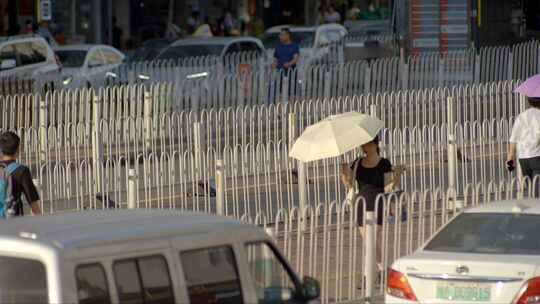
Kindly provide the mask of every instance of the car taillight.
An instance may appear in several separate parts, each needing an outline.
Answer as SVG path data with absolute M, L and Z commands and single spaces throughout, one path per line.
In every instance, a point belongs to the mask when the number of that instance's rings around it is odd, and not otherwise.
M 387 283 L 387 293 L 392 296 L 413 301 L 418 301 L 411 287 L 408 282 L 407 278 L 402 273 L 389 268 L 388 272 Z
M 525 282 L 517 296 L 513 302 L 513 304 L 529 304 L 540 303 L 540 277 L 535 277 Z

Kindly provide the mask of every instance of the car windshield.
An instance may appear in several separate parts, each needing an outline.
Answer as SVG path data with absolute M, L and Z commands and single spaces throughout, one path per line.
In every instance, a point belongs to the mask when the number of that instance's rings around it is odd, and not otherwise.
M 198 45 L 185 45 L 169 47 L 155 59 L 164 60 L 175 60 L 193 57 L 218 56 L 220 56 L 223 50 L 224 45 L 220 45 L 212 44 L 213 45 L 205 44 Z
M 44 265 L 40 262 L 34 260 L 10 257 L 0 257 L 0 303 L 48 303 L 48 298 L 46 274 Z
M 292 31 L 292 41 L 296 43 L 302 47 L 312 47 L 314 43 L 315 37 L 315 31 Z M 266 49 L 274 49 L 278 46 L 280 42 L 279 37 L 279 33 L 267 33 L 263 38 L 263 43 Z
M 56 54 L 58 55 L 59 59 L 64 67 L 73 68 L 78 67 L 82 67 L 84 63 L 87 53 L 87 51 L 77 50 L 71 50 L 69 51 L 57 51 Z
M 430 251 L 461 253 L 511 254 L 520 255 L 535 255 L 540 254 L 540 239 L 537 234 L 540 229 L 540 215 L 507 214 L 491 213 L 463 213 L 456 218 L 450 223 L 431 240 L 423 250 Z

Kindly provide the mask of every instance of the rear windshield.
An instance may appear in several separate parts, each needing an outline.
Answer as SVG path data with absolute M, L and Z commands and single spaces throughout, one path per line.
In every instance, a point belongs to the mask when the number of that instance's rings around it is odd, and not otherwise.
M 0 257 L 0 303 L 18 303 L 22 304 L 35 303 L 48 303 L 46 275 L 45 267 L 41 262 L 33 260 L 27 259 L 8 257 Z
M 476 213 L 463 213 L 451 222 L 428 243 L 424 250 L 431 251 L 462 253 L 533 255 L 540 254 L 540 239 L 537 232 L 540 231 L 540 215 L 502 214 Z
M 162 60 L 175 60 L 193 57 L 218 56 L 220 56 L 224 48 L 224 45 L 212 45 L 202 44 L 200 45 L 187 45 L 170 47 L 157 57 L 157 59 Z
M 58 55 L 59 59 L 64 67 L 72 68 L 77 67 L 82 67 L 84 63 L 87 53 L 86 51 L 57 51 L 56 54 Z
M 314 42 L 315 38 L 315 31 L 293 31 L 291 36 L 293 42 L 304 48 L 308 48 L 313 47 Z M 272 33 L 266 34 L 263 38 L 263 43 L 266 49 L 274 49 L 280 44 L 279 33 Z

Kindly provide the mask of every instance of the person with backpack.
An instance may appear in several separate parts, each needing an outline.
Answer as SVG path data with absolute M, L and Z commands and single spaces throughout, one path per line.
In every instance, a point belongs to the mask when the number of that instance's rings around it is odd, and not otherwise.
M 0 135 L 0 218 L 9 218 L 24 215 L 23 206 L 21 199 L 23 193 L 30 206 L 33 215 L 37 215 L 41 214 L 40 199 L 38 192 L 33 182 L 29 168 L 18 163 L 17 160 L 20 150 L 20 139 L 14 132 L 5 132 Z

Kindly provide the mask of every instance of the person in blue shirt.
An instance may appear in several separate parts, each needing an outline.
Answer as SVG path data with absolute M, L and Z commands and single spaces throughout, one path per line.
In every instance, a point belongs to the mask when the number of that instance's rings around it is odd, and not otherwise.
M 292 41 L 291 33 L 288 28 L 283 28 L 280 33 L 279 37 L 280 39 L 280 43 L 275 50 L 274 55 L 274 60 L 273 67 L 285 72 L 295 68 L 299 60 L 300 56 L 300 49 L 298 45 Z

